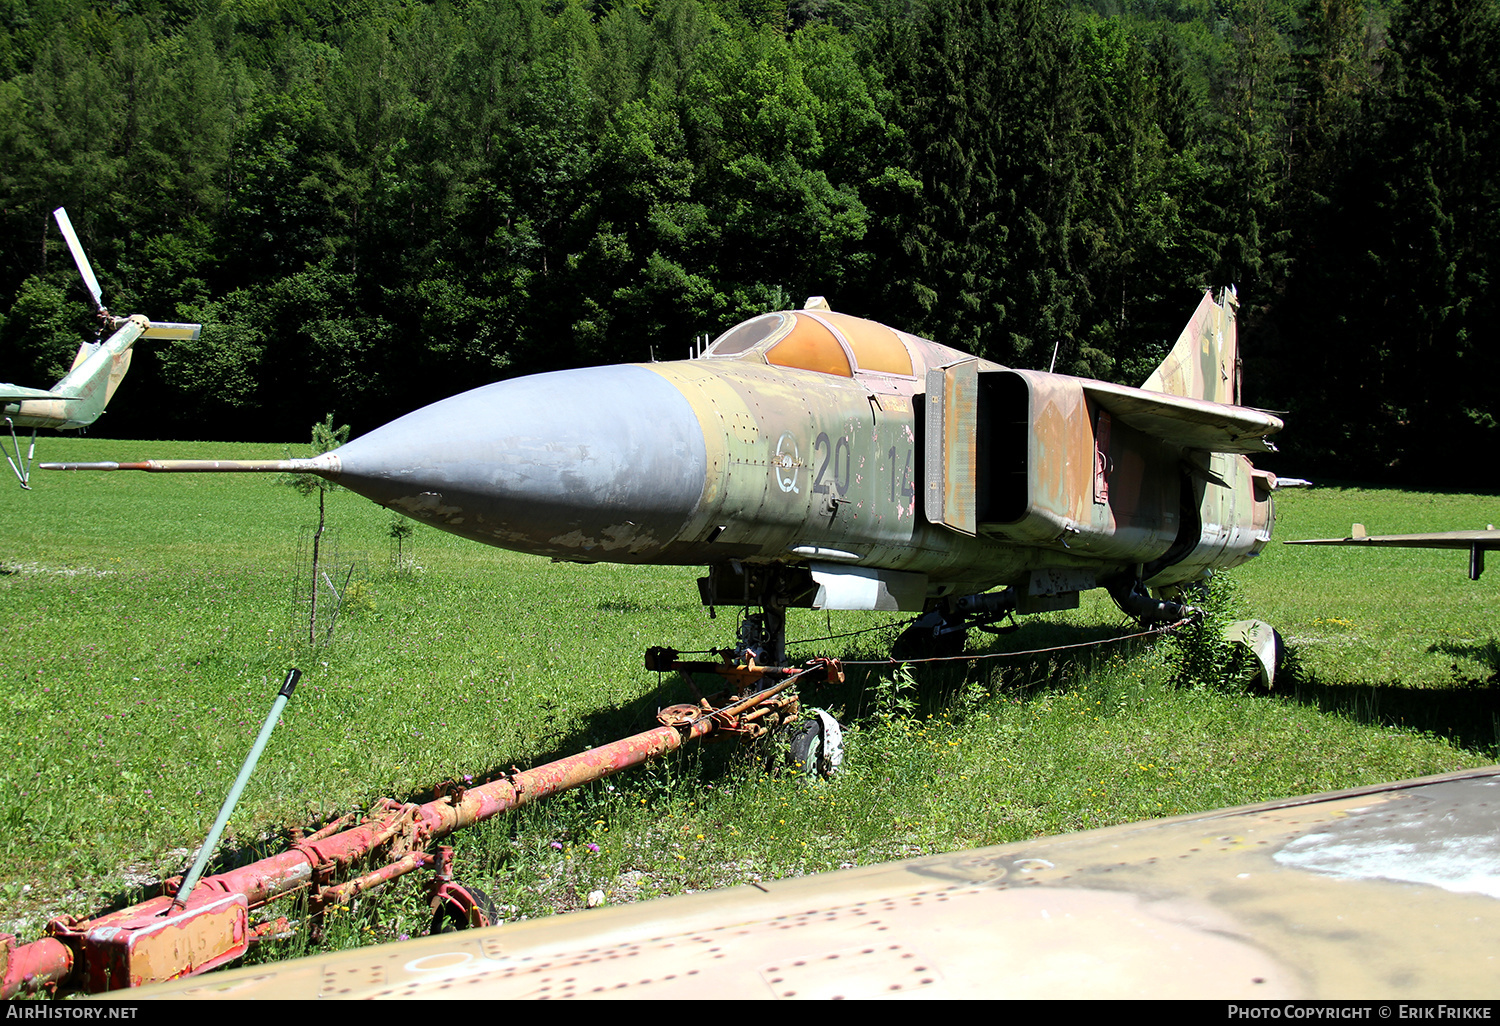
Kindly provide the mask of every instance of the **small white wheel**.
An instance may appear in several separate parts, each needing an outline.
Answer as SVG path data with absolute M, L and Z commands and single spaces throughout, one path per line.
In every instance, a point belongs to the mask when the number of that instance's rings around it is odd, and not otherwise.
M 809 778 L 829 778 L 837 772 L 843 757 L 841 728 L 832 716 L 821 710 L 813 710 L 817 717 L 796 726 L 791 735 L 789 745 L 789 762 L 794 772 Z

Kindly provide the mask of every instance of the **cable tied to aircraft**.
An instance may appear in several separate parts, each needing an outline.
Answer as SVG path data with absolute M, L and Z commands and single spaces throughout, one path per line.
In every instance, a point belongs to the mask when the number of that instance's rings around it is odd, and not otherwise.
M 1172 633 L 1192 623 L 1192 618 L 1186 618 L 1173 623 L 1110 638 L 1035 649 L 996 653 L 902 659 L 890 658 L 864 661 L 840 660 L 843 666 L 872 666 L 960 661 L 972 661 L 1038 655 L 1073 649 L 1096 647 L 1133 639 Z M 787 649 L 869 634 L 903 629 L 917 622 L 920 616 L 858 630 L 802 639 L 787 643 Z M 679 651 L 676 655 L 721 654 L 718 648 L 697 652 Z
M 1191 617 L 1170 624 L 1109 638 L 1034 649 L 1005 652 L 918 658 L 900 660 L 892 658 L 865 661 L 841 660 L 843 666 L 888 666 L 906 664 L 918 664 L 965 661 L 965 662 L 1040 655 L 1076 649 L 1091 648 L 1143 637 L 1158 636 L 1174 632 L 1192 623 Z
M 821 637 L 804 639 L 788 643 L 788 649 L 796 646 L 820 643 L 833 640 L 859 636 L 866 634 L 906 628 L 917 622 L 921 617 L 912 617 L 905 620 L 893 622 L 869 628 L 826 635 Z
M 787 648 L 814 644 L 872 633 L 903 629 L 915 623 L 921 617 L 912 617 L 905 620 L 895 621 L 873 627 L 787 642 Z M 720 655 L 722 650 L 717 648 L 702 650 L 677 650 L 679 656 L 703 655 Z

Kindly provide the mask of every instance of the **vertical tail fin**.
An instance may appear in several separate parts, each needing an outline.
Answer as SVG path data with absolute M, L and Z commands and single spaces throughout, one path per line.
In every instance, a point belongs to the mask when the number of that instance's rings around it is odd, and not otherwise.
M 61 430 L 71 430 L 89 426 L 99 417 L 129 366 L 132 346 L 149 326 L 144 317 L 137 316 L 125 320 L 118 330 L 102 343 L 83 343 L 70 370 L 50 391 L 55 398 L 25 399 L 13 417 L 16 426 L 49 427 Z
M 1240 368 L 1236 323 L 1237 297 L 1232 287 L 1222 291 L 1220 301 L 1216 302 L 1211 291 L 1206 293 L 1170 352 L 1142 386 L 1146 390 L 1234 405 L 1240 405 Z

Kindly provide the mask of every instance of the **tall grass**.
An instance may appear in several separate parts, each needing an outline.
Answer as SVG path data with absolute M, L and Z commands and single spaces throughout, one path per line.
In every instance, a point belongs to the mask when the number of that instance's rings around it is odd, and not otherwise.
M 576 566 L 509 554 L 418 527 L 395 557 L 388 513 L 345 492 L 327 496 L 341 560 L 355 567 L 331 644 L 307 648 L 297 551 L 318 517 L 315 503 L 257 477 L 38 474 L 36 491 L 0 493 L 0 674 L 0 929 L 31 936 L 53 914 L 93 912 L 184 868 L 207 829 L 290 663 L 307 672 L 231 822 L 221 863 L 280 848 L 286 831 L 389 796 L 418 801 L 443 779 L 485 778 L 648 728 L 658 707 L 691 698 L 682 682 L 643 670 L 640 652 L 654 643 L 702 651 L 733 636 L 731 612 L 710 621 L 696 600 L 695 569 Z M 805 695 L 850 725 L 844 773 L 812 786 L 763 752 L 711 744 L 551 800 L 458 835 L 457 875 L 487 891 L 509 918 L 618 902 L 1460 768 L 1494 759 L 1494 637 L 1487 627 L 1487 582 L 1469 583 L 1453 553 L 1396 553 L 1404 570 L 1392 577 L 1382 553 L 1273 547 L 1234 576 L 1241 610 L 1276 623 L 1296 651 L 1295 667 L 1269 696 L 1182 668 L 1213 650 L 1140 642 L 894 672 L 888 667 L 852 667 L 847 683 Z M 1483 498 L 1316 490 L 1282 498 L 1280 536 L 1342 535 L 1353 518 L 1385 532 L 1486 522 Z M 792 612 L 793 655 L 883 659 L 894 631 L 886 617 Z M 1114 638 L 1129 628 L 1107 600 L 1090 595 L 1081 610 L 1036 619 L 1017 635 L 975 637 L 975 656 Z M 347 945 L 419 932 L 426 920 L 419 882 L 408 881 L 333 916 L 329 939 Z M 85 460 L 226 454 L 229 446 L 49 440 L 46 458 Z M 235 446 L 235 456 L 282 456 L 282 447 Z

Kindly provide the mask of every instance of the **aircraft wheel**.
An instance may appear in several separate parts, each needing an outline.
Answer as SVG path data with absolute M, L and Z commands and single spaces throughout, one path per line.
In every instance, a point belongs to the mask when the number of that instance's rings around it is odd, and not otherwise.
M 788 762 L 794 772 L 809 779 L 828 778 L 835 774 L 842 762 L 842 730 L 832 716 L 820 710 L 815 710 L 817 718 L 797 725 L 789 738 Z
M 951 630 L 938 634 L 935 628 L 913 625 L 899 635 L 892 648 L 892 658 L 899 661 L 957 657 L 963 653 L 967 640 L 967 630 Z
M 493 925 L 499 922 L 499 915 L 493 899 L 483 891 L 473 886 L 451 883 L 444 886 L 436 901 L 428 931 L 432 935 L 455 932 L 463 929 Z

